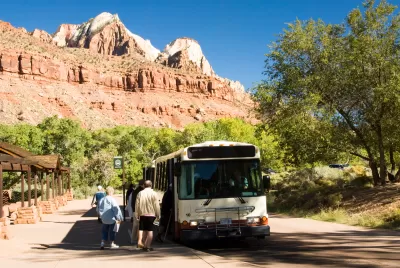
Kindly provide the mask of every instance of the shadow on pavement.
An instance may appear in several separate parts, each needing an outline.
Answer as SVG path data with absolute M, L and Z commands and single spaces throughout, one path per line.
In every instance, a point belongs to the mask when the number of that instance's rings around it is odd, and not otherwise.
M 372 230 L 368 231 L 351 231 L 335 233 L 302 233 L 298 234 L 290 233 L 276 233 L 264 240 L 260 240 L 249 238 L 245 240 L 217 240 L 212 243 L 199 243 L 195 246 L 189 246 L 192 248 L 207 253 L 227 258 L 234 258 L 257 265 L 264 265 L 272 262 L 321 266 L 350 267 L 381 267 L 385 264 L 395 265 L 400 259 L 400 240 L 398 232 L 390 232 Z M 384 240 L 377 242 L 377 236 Z
M 315 233 L 275 233 L 263 240 L 250 239 L 242 240 L 220 240 L 198 243 L 194 246 L 186 247 L 172 242 L 160 243 L 153 242 L 154 252 L 144 252 L 131 245 L 128 230 L 133 224 L 128 220 L 122 223 L 115 242 L 121 246 L 118 250 L 100 250 L 101 230 L 101 223 L 97 222 L 95 207 L 86 211 L 76 222 L 72 222 L 72 227 L 61 243 L 37 247 L 36 251 L 41 252 L 40 259 L 32 257 L 30 261 L 35 262 L 75 259 L 97 258 L 117 261 L 126 258 L 130 260 L 134 256 L 138 256 L 139 261 L 162 261 L 169 257 L 176 257 L 187 260 L 202 259 L 207 262 L 207 258 L 217 258 L 218 264 L 224 263 L 228 264 L 233 261 L 239 261 L 254 265 L 265 265 L 278 263 L 288 265 L 348 267 L 381 267 L 387 264 L 391 265 L 396 264 L 400 257 L 400 239 L 397 232 L 376 231 L 376 230 Z M 65 212 L 70 215 L 80 210 Z
M 79 257 L 85 258 L 87 251 L 91 251 L 90 255 L 109 255 L 111 254 L 117 256 L 121 255 L 142 254 L 151 254 L 154 258 L 161 254 L 159 257 L 166 255 L 166 251 L 172 250 L 170 254 L 181 254 L 181 252 L 172 253 L 178 247 L 182 248 L 181 246 L 175 243 L 167 241 L 164 243 L 158 243 L 154 241 L 152 246 L 156 249 L 152 252 L 144 252 L 141 250 L 137 249 L 136 245 L 132 245 L 130 242 L 130 238 L 128 230 L 131 230 L 132 224 L 129 219 L 121 223 L 120 228 L 115 241 L 120 247 L 118 250 L 108 250 L 109 241 L 106 245 L 105 250 L 100 250 L 101 232 L 102 224 L 97 221 L 97 216 L 96 209 L 92 208 L 84 213 L 79 220 L 75 222 L 70 230 L 63 240 L 58 244 L 49 245 L 47 248 L 38 247 L 37 249 L 58 249 L 70 251 L 83 251 Z M 59 224 L 64 222 L 55 222 Z M 153 235 L 157 235 L 155 231 Z

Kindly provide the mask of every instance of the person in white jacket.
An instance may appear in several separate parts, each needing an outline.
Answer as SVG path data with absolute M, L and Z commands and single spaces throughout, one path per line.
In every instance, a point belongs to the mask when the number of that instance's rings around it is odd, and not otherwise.
M 153 230 L 154 226 L 153 224 L 155 220 L 160 218 L 160 209 L 158 199 L 156 194 L 151 188 L 153 183 L 149 180 L 144 181 L 144 189 L 138 193 L 135 205 L 135 215 L 136 219 L 139 219 L 139 238 L 142 231 L 143 235 L 143 239 L 144 243 L 143 248 L 144 251 L 152 251 L 151 245 L 153 237 Z M 142 241 L 138 241 L 138 245 Z

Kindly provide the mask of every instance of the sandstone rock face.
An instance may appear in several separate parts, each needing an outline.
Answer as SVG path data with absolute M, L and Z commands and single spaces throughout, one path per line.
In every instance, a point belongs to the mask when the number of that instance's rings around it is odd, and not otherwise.
M 52 38 L 50 34 L 43 30 L 36 29 L 30 34 L 34 37 L 37 38 L 43 42 L 47 43 L 51 43 L 52 42 Z
M 69 24 L 61 24 L 53 35 L 53 43 L 58 46 L 63 47 L 67 46 L 67 43 L 75 33 L 79 25 Z
M 178 66 L 182 66 L 182 62 L 185 63 L 189 61 L 193 63 L 200 69 L 202 73 L 206 75 L 211 76 L 215 75 L 215 74 L 210 64 L 203 54 L 200 46 L 196 40 L 189 38 L 178 38 L 169 44 L 165 47 L 164 52 L 169 56 L 168 65 L 171 67 Z
M 246 110 L 254 105 L 239 83 L 215 75 L 201 51 L 196 41 L 189 39 L 173 42 L 167 50 L 161 53 L 152 46 L 150 42 L 128 31 L 116 15 L 106 13 L 81 25 L 61 25 L 50 41 L 48 33 L 38 30 L 28 34 L 24 29 L 16 29 L 8 23 L 0 21 L 0 122 L 13 124 L 22 121 L 26 123 L 36 124 L 51 115 L 78 119 L 89 129 L 126 124 L 154 127 L 165 127 L 182 128 L 188 123 L 213 120 L 223 117 L 239 117 L 251 122 L 252 118 Z M 70 49 L 68 46 L 80 47 L 83 49 Z M 62 49 L 58 46 L 67 46 Z
M 220 76 L 215 76 L 215 78 L 224 83 L 228 84 L 229 86 L 230 87 L 235 90 L 239 93 L 244 93 L 245 89 L 243 85 L 238 81 L 234 81 L 226 78 L 218 77 Z
M 53 36 L 53 42 L 59 46 L 63 46 L 87 48 L 92 51 L 105 55 L 134 55 L 139 54 L 147 60 L 161 64 L 169 67 L 183 70 L 190 73 L 197 73 L 216 77 L 224 83 L 228 83 L 231 87 L 240 92 L 244 90 L 243 86 L 237 81 L 233 81 L 223 78 L 217 76 L 203 53 L 199 43 L 194 39 L 183 37 L 175 40 L 166 46 L 163 52 L 152 46 L 151 42 L 129 31 L 121 21 L 117 14 L 113 15 L 105 11 L 94 18 L 80 25 L 62 24 Z
M 0 70 L 4 73 L 23 75 L 23 79 L 29 79 L 36 80 L 40 78 L 59 81 L 65 81 L 71 83 L 86 84 L 90 84 L 129 91 L 138 91 L 143 92 L 149 90 L 157 90 L 193 93 L 198 93 L 230 101 L 236 100 L 236 97 L 240 92 L 230 86 L 230 80 L 225 80 L 215 77 L 202 76 L 195 73 L 191 74 L 180 74 L 160 68 L 140 68 L 136 71 L 113 74 L 111 73 L 102 73 L 95 69 L 90 68 L 78 64 L 74 65 L 68 64 L 39 55 L 17 53 L 12 51 L 0 51 Z M 198 68 L 194 64 L 192 68 Z

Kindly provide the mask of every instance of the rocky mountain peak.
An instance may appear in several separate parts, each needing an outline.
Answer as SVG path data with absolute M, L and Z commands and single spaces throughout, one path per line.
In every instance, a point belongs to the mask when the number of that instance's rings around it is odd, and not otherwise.
M 61 24 L 53 35 L 53 43 L 58 46 L 63 47 L 67 46 L 68 41 L 71 39 L 80 25 L 72 24 Z
M 180 61 L 183 61 L 180 59 L 180 55 L 187 55 L 189 60 L 195 64 L 199 68 L 203 74 L 210 76 L 214 76 L 215 74 L 210 64 L 203 54 L 202 50 L 199 44 L 196 40 L 186 37 L 176 39 L 166 46 L 163 52 L 170 58 L 174 58 Z M 175 60 L 171 61 L 169 58 L 169 65 L 176 65 Z M 182 51 L 186 51 L 188 53 L 182 53 Z
M 152 46 L 150 41 L 144 39 L 128 30 L 122 22 L 117 14 L 112 14 L 107 12 L 103 12 L 95 17 L 79 25 L 75 25 L 65 24 L 61 25 L 54 35 L 53 42 L 59 46 L 78 47 L 87 48 L 98 53 L 108 55 L 138 54 L 151 61 L 155 60 L 160 52 L 159 50 Z
M 37 38 L 43 42 L 47 43 L 51 43 L 52 42 L 52 38 L 51 35 L 46 32 L 46 31 L 38 29 L 36 29 L 30 34 L 34 37 Z

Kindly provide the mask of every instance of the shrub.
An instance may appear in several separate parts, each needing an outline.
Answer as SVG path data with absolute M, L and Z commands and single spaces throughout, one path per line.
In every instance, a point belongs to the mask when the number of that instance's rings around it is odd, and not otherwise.
M 343 170 L 338 169 L 334 168 L 326 167 L 316 167 L 313 169 L 314 175 L 314 177 L 319 178 L 327 179 L 332 180 L 337 180 L 343 177 Z
M 351 181 L 350 180 L 350 185 L 359 188 L 369 188 L 373 187 L 373 179 L 371 177 L 364 176 L 355 178 Z
M 367 175 L 367 171 L 365 167 L 360 165 L 357 165 L 349 167 L 346 171 L 350 173 L 354 173 L 357 176 L 365 176 Z
M 390 213 L 384 218 L 384 222 L 386 222 L 382 225 L 385 227 L 396 228 L 400 228 L 400 209 L 397 209 Z

